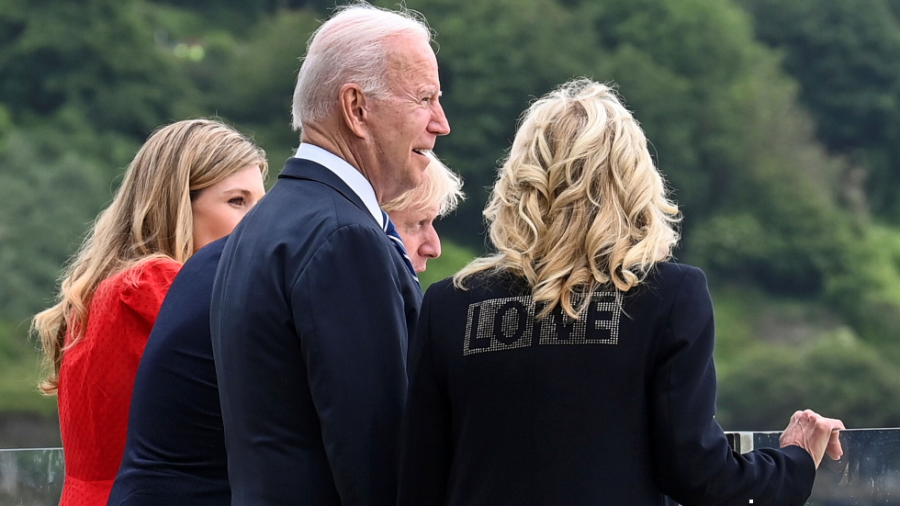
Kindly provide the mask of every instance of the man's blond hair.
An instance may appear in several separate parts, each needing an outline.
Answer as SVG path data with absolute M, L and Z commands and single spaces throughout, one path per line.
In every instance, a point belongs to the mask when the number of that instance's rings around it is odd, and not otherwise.
M 434 207 L 438 207 L 438 216 L 442 217 L 456 209 L 460 201 L 464 199 L 464 195 L 461 189 L 463 183 L 460 177 L 439 160 L 430 150 L 427 155 L 431 160 L 425 171 L 425 176 L 419 185 L 386 203 L 382 207 L 388 213 L 407 209 L 420 210 Z

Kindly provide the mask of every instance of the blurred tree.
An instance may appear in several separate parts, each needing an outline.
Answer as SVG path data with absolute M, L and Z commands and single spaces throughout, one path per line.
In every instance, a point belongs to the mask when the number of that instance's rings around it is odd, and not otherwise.
M 178 70 L 174 57 L 156 44 L 146 14 L 145 4 L 140 0 L 30 0 L 26 2 L 3 0 L 0 15 L 0 101 L 6 103 L 16 122 L 26 124 L 52 118 L 64 108 L 74 108 L 84 116 L 88 124 L 95 129 L 114 131 L 142 141 L 157 126 L 183 116 L 190 110 L 185 101 L 189 83 Z
M 753 75 L 754 68 L 764 57 L 752 39 L 751 26 L 743 13 L 728 3 L 697 0 L 614 0 L 607 2 L 585 2 L 582 9 L 592 21 L 603 46 L 613 53 L 610 73 L 643 124 L 659 158 L 659 165 L 678 190 L 678 199 L 685 207 L 694 223 L 733 199 L 735 178 L 743 171 L 746 153 L 742 149 L 742 139 L 748 128 L 741 117 L 746 108 L 738 92 Z
M 0 154 L 0 288 L 0 315 L 17 325 L 37 311 L 50 305 L 63 263 L 80 244 L 82 235 L 102 205 L 110 199 L 111 185 L 106 161 L 88 156 L 67 136 L 50 136 L 46 130 L 28 132 L 20 131 L 9 135 Z
M 829 175 L 841 169 L 840 161 L 831 159 L 809 139 L 809 124 L 788 93 L 772 93 L 771 85 L 748 93 L 749 103 L 757 104 L 743 116 L 748 129 L 741 145 L 747 151 L 743 161 L 745 168 L 739 172 L 740 184 L 727 194 L 727 202 L 712 216 L 694 227 L 688 238 L 688 253 L 691 259 L 728 278 L 749 280 L 774 292 L 808 296 L 822 294 L 829 279 L 853 268 L 846 255 L 851 245 L 861 237 L 851 218 L 837 206 L 829 180 Z
M 770 346 L 744 356 L 720 381 L 717 419 L 726 430 L 782 430 L 795 410 L 809 408 L 828 416 L 842 419 L 848 428 L 900 427 L 900 404 L 892 400 L 900 398 L 900 371 L 895 364 L 880 357 L 877 350 L 855 339 L 852 333 L 845 329 L 827 338 L 798 349 Z
M 585 2 L 582 8 L 594 22 L 598 36 L 610 52 L 609 72 L 640 119 L 655 149 L 660 167 L 677 190 L 677 197 L 688 217 L 687 230 L 710 215 L 735 206 L 737 202 L 752 203 L 755 199 L 745 188 L 758 164 L 760 141 L 787 116 L 796 111 L 793 85 L 779 71 L 776 57 L 753 40 L 751 19 L 732 3 L 694 0 L 612 0 L 600 3 Z M 782 144 L 807 151 L 816 144 L 801 118 L 778 130 Z M 806 172 L 818 180 L 814 186 L 829 188 L 835 176 L 811 163 L 798 166 L 786 160 L 769 160 L 781 164 L 786 172 Z
M 156 44 L 146 6 L 141 0 L 83 0 L 76 2 L 56 0 L 31 0 L 27 2 L 0 1 L 0 133 L 11 130 L 0 146 L 0 189 L 3 193 L 0 217 L 0 315 L 17 323 L 50 304 L 63 263 L 75 251 L 84 233 L 117 184 L 122 169 L 148 134 L 160 125 L 188 115 L 192 86 L 169 48 Z
M 240 33 L 254 26 L 254 23 L 267 16 L 281 11 L 297 9 L 312 9 L 324 14 L 337 6 L 349 3 L 341 0 L 148 0 L 154 3 L 162 5 L 170 5 L 200 13 L 214 25 L 227 27 L 232 31 Z
M 573 77 L 586 76 L 603 80 L 607 77 L 594 71 L 603 54 L 586 19 L 564 8 L 554 0 L 498 0 L 489 2 L 446 0 L 418 0 L 408 2 L 409 7 L 424 12 L 437 34 L 438 57 L 444 96 L 442 100 L 453 133 L 437 140 L 436 151 L 449 166 L 463 175 L 469 199 L 460 207 L 458 214 L 447 219 L 444 226 L 450 236 L 462 243 L 479 249 L 483 247 L 481 214 L 487 195 L 485 188 L 492 184 L 495 172 L 515 133 L 516 119 L 532 100 Z
M 248 37 L 234 53 L 223 67 L 218 84 L 209 97 L 209 107 L 223 116 L 235 121 L 240 129 L 252 135 L 267 149 L 271 165 L 278 171 L 285 159 L 291 156 L 299 143 L 299 134 L 291 129 L 291 108 L 294 88 L 301 57 L 305 54 L 307 39 L 319 25 L 319 14 L 314 11 L 305 9 L 294 11 L 279 11 L 276 15 L 264 17 L 253 27 Z
M 900 329 L 900 231 L 867 222 L 865 198 L 853 198 L 870 167 L 869 192 L 877 211 L 886 215 L 897 186 L 888 167 L 897 166 L 898 120 L 892 26 L 900 9 L 900 0 L 798 0 L 790 4 L 772 0 L 490 0 L 409 0 L 409 7 L 423 12 L 436 30 L 445 107 L 454 133 L 438 140 L 436 152 L 466 178 L 467 203 L 458 214 L 437 224 L 444 240 L 444 257 L 430 262 L 422 285 L 452 274 L 484 246 L 480 213 L 496 169 L 515 133 L 516 119 L 532 100 L 570 78 L 584 76 L 616 84 L 648 134 L 653 152 L 685 215 L 683 247 L 677 257 L 707 268 L 712 285 L 736 292 L 721 312 L 725 355 L 720 417 L 728 428 L 782 428 L 792 409 L 804 404 L 843 417 L 853 424 L 897 424 L 894 398 L 900 396 L 891 357 L 900 358 L 900 350 L 890 342 Z M 267 150 L 274 172 L 297 144 L 297 134 L 289 129 L 292 89 L 307 38 L 336 2 L 317 0 L 0 0 L 0 319 L 17 327 L 50 302 L 60 269 L 117 185 L 123 169 L 153 127 L 185 117 L 217 115 L 253 136 Z M 815 308 L 852 327 L 865 341 L 839 336 L 800 348 L 774 347 L 760 337 L 759 312 L 792 304 Z M 0 385 L 29 376 L 19 398 L 33 395 L 33 359 L 21 341 L 3 341 L 0 323 Z M 846 156 L 832 157 L 816 140 L 826 126 L 840 143 L 827 147 Z M 753 18 L 737 1 L 757 17 L 756 30 L 783 53 L 755 41 Z M 747 306 L 748 289 L 762 303 Z M 395 1 L 377 0 L 382 6 L 395 7 Z M 800 83 L 786 75 L 782 61 Z
M 867 338 L 900 331 L 892 315 L 900 306 L 879 294 L 887 289 L 885 278 L 873 274 L 865 261 L 875 246 L 867 242 L 864 220 L 839 204 L 845 196 L 844 183 L 851 168 L 844 160 L 831 157 L 816 142 L 813 123 L 798 105 L 798 86 L 782 72 L 778 56 L 754 40 L 752 19 L 734 3 L 697 0 L 614 0 L 591 2 L 567 2 L 593 22 L 597 37 L 605 50 L 604 75 L 616 82 L 648 134 L 662 170 L 676 189 L 676 197 L 684 214 L 684 247 L 678 257 L 709 269 L 711 277 L 765 287 L 772 292 L 828 301 Z
M 785 69 L 799 81 L 802 91 L 800 99 L 816 119 L 818 137 L 834 152 L 848 155 L 870 170 L 866 187 L 872 209 L 879 214 L 900 222 L 900 97 L 900 4 L 895 0 L 799 0 L 788 2 L 773 0 L 739 0 L 756 18 L 756 32 L 760 38 L 783 52 Z

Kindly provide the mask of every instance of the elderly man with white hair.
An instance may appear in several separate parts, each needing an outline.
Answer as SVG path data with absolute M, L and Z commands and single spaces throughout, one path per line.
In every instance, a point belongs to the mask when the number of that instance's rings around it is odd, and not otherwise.
M 423 20 L 407 11 L 388 11 L 360 3 L 339 9 L 311 38 L 294 93 L 294 126 L 301 130 L 301 144 L 294 158 L 289 159 L 275 186 L 234 232 L 224 247 L 212 291 L 210 323 L 227 450 L 228 472 L 234 505 L 390 505 L 396 500 L 399 423 L 407 393 L 406 361 L 410 335 L 414 332 L 422 297 L 414 267 L 392 222 L 380 206 L 423 182 L 436 138 L 451 131 L 439 101 L 441 90 L 430 30 Z
M 225 439 L 210 332 L 210 312 L 209 297 L 225 242 L 223 238 L 203 248 L 184 265 L 167 296 L 146 347 L 135 382 L 130 414 L 125 454 L 108 502 L 109 506 L 228 506 L 231 502 Z M 435 219 L 452 211 L 463 197 L 460 178 L 434 157 L 420 185 L 382 206 L 396 223 L 417 272 L 425 271 L 426 260 L 440 256 L 440 240 L 433 225 Z

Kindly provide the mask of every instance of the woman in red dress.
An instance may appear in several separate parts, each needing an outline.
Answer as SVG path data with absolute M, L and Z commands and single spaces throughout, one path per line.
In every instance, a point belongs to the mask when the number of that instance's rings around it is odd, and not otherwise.
M 105 506 L 124 453 L 132 391 L 141 356 L 165 295 L 183 263 L 201 247 L 230 233 L 236 224 L 264 194 L 263 180 L 268 167 L 264 152 L 244 136 L 224 124 L 208 120 L 186 120 L 158 129 L 136 154 L 111 205 L 99 215 L 95 225 L 65 271 L 56 305 L 36 315 L 33 326 L 41 339 L 49 373 L 40 386 L 47 395 L 58 394 L 62 438 L 65 454 L 66 474 L 61 506 Z

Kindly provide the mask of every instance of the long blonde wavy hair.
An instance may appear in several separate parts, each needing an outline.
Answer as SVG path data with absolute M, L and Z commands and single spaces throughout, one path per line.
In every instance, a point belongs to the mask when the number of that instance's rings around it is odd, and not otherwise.
M 82 338 L 87 327 L 91 300 L 102 281 L 149 258 L 167 257 L 183 263 L 194 253 L 191 196 L 250 166 L 258 166 L 265 176 L 268 167 L 264 151 L 237 131 L 217 121 L 198 119 L 181 121 L 162 127 L 152 134 L 129 165 L 122 183 L 109 207 L 100 213 L 93 227 L 64 271 L 56 304 L 34 316 L 32 328 L 42 342 L 45 367 L 49 372 L 39 386 L 45 394 L 55 394 L 58 390 L 60 369 L 64 352 Z M 70 329 L 73 333 L 66 343 L 66 334 Z
M 454 284 L 463 290 L 474 275 L 491 270 L 505 271 L 526 278 L 535 300 L 547 303 L 541 315 L 547 315 L 560 304 L 569 317 L 576 318 L 591 300 L 584 296 L 578 308 L 573 307 L 573 298 L 611 283 L 624 293 L 641 283 L 655 264 L 669 257 L 678 240 L 675 224 L 680 218 L 677 206 L 668 199 L 665 184 L 649 153 L 644 132 L 610 87 L 587 79 L 577 79 L 563 85 L 533 103 L 524 114 L 507 159 L 501 168 L 484 213 L 496 253 L 473 261 L 454 276 Z

